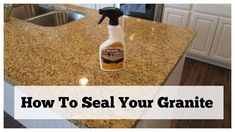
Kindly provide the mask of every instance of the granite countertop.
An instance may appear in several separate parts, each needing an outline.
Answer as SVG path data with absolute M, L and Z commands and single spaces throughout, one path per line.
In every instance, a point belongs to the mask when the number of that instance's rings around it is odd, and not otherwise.
M 12 20 L 4 23 L 4 78 L 10 81 L 16 85 L 80 85 L 79 80 L 85 76 L 89 81 L 87 85 L 162 85 L 179 60 L 194 37 L 195 32 L 191 30 L 145 20 L 125 16 L 120 18 L 119 22 L 125 33 L 126 47 L 127 56 L 124 69 L 116 72 L 106 72 L 101 70 L 99 66 L 98 53 L 99 46 L 108 38 L 108 18 L 101 25 L 96 25 L 100 17 L 97 11 L 72 5 L 57 5 L 57 7 L 66 8 L 87 14 L 85 18 L 65 24 L 65 25 L 54 27 L 44 27 L 36 25 L 20 20 L 12 18 Z M 70 120 L 76 124 L 81 124 L 90 127 L 133 127 L 135 120 Z

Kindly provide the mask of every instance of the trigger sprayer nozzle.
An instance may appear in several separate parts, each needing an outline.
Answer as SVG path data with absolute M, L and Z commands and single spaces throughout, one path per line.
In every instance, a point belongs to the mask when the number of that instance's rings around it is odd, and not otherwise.
M 99 14 L 103 15 L 102 16 L 98 22 L 98 24 L 102 23 L 102 22 L 105 18 L 106 17 L 110 18 L 109 19 L 109 25 L 118 25 L 118 18 L 123 15 L 123 13 L 119 8 L 111 7 L 104 7 L 106 8 L 99 9 Z

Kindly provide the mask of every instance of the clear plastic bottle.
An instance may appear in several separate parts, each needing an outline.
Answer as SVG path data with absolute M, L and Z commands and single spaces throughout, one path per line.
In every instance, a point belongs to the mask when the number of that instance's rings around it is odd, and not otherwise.
M 102 17 L 98 23 L 99 24 L 103 21 L 105 17 L 109 17 L 109 24 L 108 28 L 109 32 L 109 39 L 104 42 L 104 43 L 100 45 L 99 52 L 99 60 L 101 69 L 107 71 L 115 71 L 120 70 L 124 67 L 125 57 L 125 45 L 124 34 L 119 24 L 118 26 L 118 18 L 123 15 L 123 13 L 120 9 L 112 7 L 105 7 L 107 8 L 100 9 L 99 12 L 102 16 Z

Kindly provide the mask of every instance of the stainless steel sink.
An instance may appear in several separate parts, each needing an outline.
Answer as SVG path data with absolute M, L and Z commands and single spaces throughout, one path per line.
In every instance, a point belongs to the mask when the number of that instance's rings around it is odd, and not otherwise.
M 71 22 L 75 20 L 81 19 L 81 18 L 85 17 L 85 15 L 78 13 L 70 11 L 55 11 L 48 13 L 35 17 L 32 18 L 27 20 L 29 22 L 42 26 L 58 26 L 63 25 L 67 23 Z
M 48 8 L 42 5 L 34 4 L 16 4 L 14 8 L 12 9 L 11 14 L 10 16 L 13 17 L 23 20 L 24 19 L 32 18 L 33 17 L 43 14 L 53 11 L 53 9 Z
M 37 25 L 50 27 L 51 26 L 59 26 L 85 17 L 85 15 L 84 14 L 68 10 L 60 10 L 51 8 L 50 6 L 37 4 L 31 4 L 23 5 L 17 4 L 12 10 L 11 15 L 9 16 L 13 17 L 29 22 Z

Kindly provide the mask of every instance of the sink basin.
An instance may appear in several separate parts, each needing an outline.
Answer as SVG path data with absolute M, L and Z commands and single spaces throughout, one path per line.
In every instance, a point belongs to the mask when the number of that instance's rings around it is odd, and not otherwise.
M 62 10 L 54 9 L 51 7 L 47 5 L 39 4 L 16 4 L 14 8 L 13 8 L 10 16 L 13 17 L 29 22 L 37 25 L 50 27 L 51 26 L 59 26 L 82 18 L 86 16 L 85 15 L 81 13 L 73 12 L 75 11 L 66 10 Z
M 53 11 L 52 9 L 46 7 L 46 6 L 35 4 L 16 4 L 16 6 L 12 9 L 11 14 L 10 16 L 13 17 L 23 20 L 24 19 L 32 18 L 33 17 L 43 14 Z
M 80 19 L 86 16 L 80 13 L 69 11 L 54 11 L 49 13 L 48 13 L 38 16 L 32 18 L 27 20 L 29 22 L 33 23 L 37 25 L 44 26 L 58 26 L 63 25 L 70 22 Z

